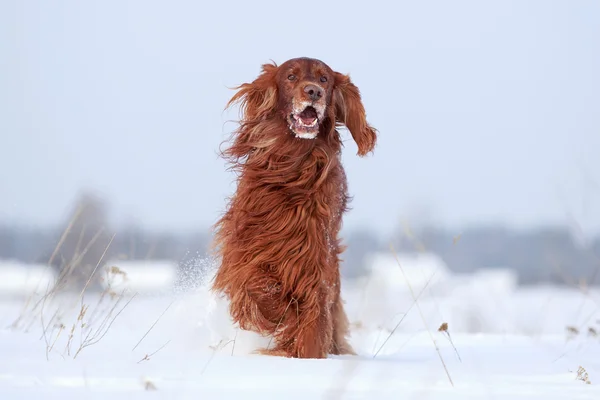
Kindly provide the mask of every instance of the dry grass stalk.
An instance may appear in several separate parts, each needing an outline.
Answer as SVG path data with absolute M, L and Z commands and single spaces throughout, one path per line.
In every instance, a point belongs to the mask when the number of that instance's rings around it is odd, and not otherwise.
M 54 249 L 49 260 L 48 265 L 51 265 L 58 252 L 64 243 L 68 235 L 73 228 L 74 224 L 81 214 L 83 208 L 80 204 L 75 212 L 73 216 L 70 220 L 62 235 Z
M 57 295 L 63 291 L 69 284 L 74 273 L 88 252 L 104 232 L 104 227 L 100 228 L 86 245 L 81 250 L 85 227 L 81 230 L 74 254 L 71 260 L 64 262 L 59 274 L 47 287 L 37 300 L 39 286 L 27 297 L 21 312 L 11 325 L 12 329 L 22 329 L 29 330 L 38 317 L 42 327 L 42 337 L 46 344 L 46 357 L 49 358 L 49 353 L 53 351 L 58 340 L 67 328 L 60 320 L 61 315 L 64 311 L 64 305 L 59 304 L 49 320 L 45 320 L 46 306 L 51 300 L 57 300 Z M 80 292 L 78 301 L 80 304 L 76 319 L 71 326 L 62 357 L 67 353 L 70 357 L 75 335 L 79 329 L 80 342 L 74 358 L 85 348 L 97 343 L 104 337 L 116 319 L 136 296 L 136 292 L 125 305 L 117 311 L 118 307 L 124 298 L 125 291 L 117 293 L 112 289 L 110 277 L 127 275 L 116 267 L 112 267 L 107 273 L 108 278 L 108 288 L 101 292 L 98 302 L 92 307 L 84 302 L 84 296 L 109 249 L 116 235 L 113 234 Z M 70 220 L 53 251 L 46 267 L 50 268 L 57 256 L 80 215 L 82 210 L 78 208 Z M 114 303 L 104 306 L 104 302 L 108 297 Z M 85 320 L 91 310 L 91 315 L 89 319 Z
M 81 213 L 83 208 L 79 207 L 78 208 L 70 220 L 67 226 L 63 232 L 57 244 L 54 249 L 48 262 L 46 266 L 46 270 L 50 268 L 51 265 L 67 237 Z M 27 314 L 26 312 L 28 308 L 36 294 L 38 289 L 41 282 L 41 277 L 36 286 L 36 288 L 28 297 L 21 312 L 15 321 L 10 325 L 14 329 L 18 328 L 20 323 Z M 41 304 L 39 300 L 34 306 L 31 312 L 33 313 L 37 307 Z M 46 296 L 48 291 L 48 286 L 46 289 Z
M 216 354 L 217 351 L 227 346 L 228 344 L 233 342 L 233 340 L 230 340 L 226 342 L 222 339 L 214 346 L 208 346 L 213 350 L 209 358 L 203 367 L 201 371 L 200 375 L 203 375 L 209 365 Z
M 239 330 L 240 329 L 236 330 L 235 336 L 234 336 L 232 348 L 231 355 L 232 356 L 234 355 L 235 343 L 236 345 L 237 335 Z
M 74 255 L 72 260 L 65 264 L 56 280 L 52 286 L 48 285 L 44 294 L 31 308 L 27 313 L 27 309 L 33 298 L 35 292 L 29 297 L 23 310 L 17 319 L 12 324 L 12 328 L 18 328 L 20 323 L 27 316 L 31 317 L 30 327 L 33 323 L 35 319 L 35 314 L 39 312 L 43 333 L 43 337 L 48 348 L 50 342 L 46 336 L 47 331 L 50 326 L 54 325 L 54 321 L 57 316 L 58 309 L 46 324 L 44 317 L 45 307 L 48 300 L 55 298 L 56 294 L 62 291 L 68 285 L 70 276 L 94 243 L 100 236 L 103 231 L 102 227 L 94 236 L 86 246 L 81 253 Z M 55 254 L 64 240 L 62 237 L 54 251 Z M 63 238 L 70 230 L 70 225 L 63 234 Z M 80 243 L 77 244 L 79 248 Z
M 410 240 L 415 249 L 420 252 L 424 252 L 427 250 L 425 244 L 414 234 L 407 221 L 404 221 L 403 224 L 404 233 L 406 238 Z
M 47 350 L 46 352 L 47 358 L 48 360 L 48 354 L 51 352 L 55 345 L 58 339 L 65 328 L 65 325 L 61 324 L 60 324 L 58 332 L 52 344 Z
M 73 256 L 75 261 L 72 260 L 65 268 L 63 268 L 59 277 L 51 289 L 47 287 L 46 293 L 35 306 L 41 303 L 40 314 L 40 321 L 42 325 L 43 336 L 46 344 L 46 357 L 49 358 L 49 354 L 54 345 L 50 346 L 49 341 L 46 334 L 48 326 L 52 325 L 55 318 L 58 313 L 57 309 L 46 326 L 44 322 L 44 310 L 48 298 L 53 297 L 56 293 L 64 288 L 68 282 L 68 278 L 72 272 L 92 245 L 102 233 L 103 229 L 100 229 L 88 244 L 82 253 L 77 256 Z M 82 234 L 80 235 L 80 239 L 77 244 L 77 248 L 79 248 Z
M 91 281 L 97 270 L 105 256 L 109 248 L 113 241 L 116 234 L 113 234 L 109 242 L 105 248 L 93 271 L 92 272 L 80 294 L 80 298 L 83 298 L 83 296 Z
M 462 362 L 462 360 L 451 338 L 451 337 L 450 333 L 448 329 L 449 327 L 447 322 L 443 322 L 438 329 L 438 331 L 444 333 L 448 338 L 460 362 Z
M 137 343 L 132 349 L 133 352 L 145 338 L 159 321 L 162 317 L 168 310 L 174 302 L 175 301 L 172 301 L 151 326 L 148 330 Z
M 84 326 L 83 319 L 89 307 L 90 306 L 82 305 L 78 316 L 76 320 L 73 324 L 71 330 L 70 330 L 68 339 L 65 350 L 70 357 L 71 353 L 71 345 L 74 334 L 77 326 L 80 325 L 82 330 Z
M 415 299 L 409 307 L 400 320 L 395 326 L 390 333 L 376 352 L 374 353 L 373 358 L 376 358 L 377 356 L 397 330 L 404 320 L 409 313 L 412 308 L 416 303 Z M 430 278 L 426 282 L 426 283 L 419 293 L 417 299 L 419 299 L 429 285 L 431 281 L 435 275 L 435 271 Z M 377 340 L 379 340 L 379 336 Z
M 151 357 L 157 353 L 169 344 L 171 340 L 169 340 L 155 351 L 153 353 L 147 354 L 140 360 L 137 362 L 138 364 L 144 361 L 149 361 Z
M 107 296 L 112 300 L 120 296 L 109 287 L 108 289 L 102 291 L 97 302 L 90 315 L 88 321 L 86 325 L 93 325 L 96 323 L 96 319 L 101 317 L 100 316 L 109 310 L 102 307 L 102 306 Z M 82 303 L 82 308 L 84 307 Z
M 554 266 L 557 273 L 563 281 L 567 286 L 577 290 L 583 295 L 582 301 L 576 314 L 576 318 L 578 318 L 583 308 L 586 299 L 592 301 L 596 306 L 595 310 L 591 313 L 582 322 L 579 329 L 583 329 L 584 326 L 589 323 L 591 319 L 595 316 L 600 308 L 600 301 L 593 296 L 590 292 L 585 278 L 581 279 L 579 282 L 575 282 L 564 270 L 559 264 L 555 263 Z
M 42 334 L 39 339 L 43 339 L 45 334 L 50 326 L 50 324 L 49 324 L 46 326 L 42 325 L 43 329 Z M 58 317 L 59 310 L 56 310 L 51 318 L 51 320 L 59 318 Z
M 73 341 L 77 328 L 79 328 L 79 346 L 74 356 L 74 358 L 85 348 L 97 343 L 107 334 L 108 330 L 117 318 L 129 304 L 138 293 L 134 294 L 124 306 L 115 314 L 116 309 L 125 297 L 125 290 L 118 294 L 112 289 L 112 280 L 117 276 L 124 276 L 126 279 L 126 273 L 116 267 L 112 267 L 106 271 L 106 275 L 107 288 L 103 290 L 93 308 L 90 314 L 90 306 L 85 304 L 82 297 L 80 300 L 81 304 L 78 316 L 71 329 L 65 350 L 68 355 L 71 356 Z M 110 298 L 112 305 L 109 302 L 104 308 L 103 305 L 105 298 Z
M 295 298 L 291 298 L 282 315 L 280 319 L 273 332 L 275 334 L 279 328 L 289 308 L 292 303 L 292 302 L 296 301 Z M 272 334 L 266 348 L 269 349 L 271 345 L 273 339 L 273 335 Z M 237 332 L 236 330 L 236 334 L 237 336 Z
M 89 313 L 90 305 L 85 304 L 83 296 L 101 262 L 110 244 L 110 242 L 106 247 L 98 263 L 92 272 L 79 296 L 80 307 L 78 315 L 70 330 L 68 339 L 65 347 L 65 351 L 70 357 L 74 338 L 77 328 L 79 328 L 80 339 L 78 348 L 74 356 L 74 359 L 85 348 L 97 343 L 105 336 L 116 319 L 133 299 L 138 294 L 135 294 L 116 314 L 114 314 L 118 306 L 124 298 L 125 290 L 119 294 L 115 293 L 112 288 L 112 280 L 117 276 L 122 276 L 126 278 L 126 273 L 115 267 L 108 269 L 106 279 L 108 287 L 101 293 L 97 302 L 93 308 L 91 315 L 86 323 L 85 318 Z M 113 302 L 112 306 L 102 307 L 104 300 L 108 295 Z M 54 346 L 47 346 L 47 352 L 51 351 Z M 97 323 L 100 325 L 94 329 Z M 99 319 L 102 314 L 103 318 Z M 63 283 L 67 280 L 63 279 Z M 99 318 L 97 322 L 95 318 Z M 44 326 L 44 330 L 48 329 Z
M 136 292 L 119 311 L 113 316 L 112 315 L 117 306 L 123 298 L 123 295 L 121 295 L 102 322 L 100 326 L 92 332 L 91 329 L 85 339 L 83 339 L 77 352 L 75 353 L 74 358 L 76 358 L 82 350 L 88 347 L 97 343 L 107 334 L 111 327 L 114 322 L 118 317 L 137 295 Z
M 391 251 L 393 252 L 394 256 L 406 282 L 412 297 L 418 310 L 420 315 L 434 346 L 448 378 L 451 385 L 454 386 L 452 379 L 447 368 L 447 366 L 442 356 L 436 341 L 427 325 L 426 320 L 420 306 L 418 302 L 418 298 L 415 296 L 414 291 L 399 260 L 396 252 L 392 245 L 390 245 Z

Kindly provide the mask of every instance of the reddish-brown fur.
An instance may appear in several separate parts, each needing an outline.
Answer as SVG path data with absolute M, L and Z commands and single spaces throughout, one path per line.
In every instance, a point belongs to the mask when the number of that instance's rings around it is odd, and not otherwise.
M 252 82 L 240 86 L 228 105 L 239 102 L 242 115 L 239 128 L 234 132 L 231 145 L 224 153 L 238 174 L 237 191 L 230 201 L 226 212 L 216 225 L 215 245 L 221 262 L 213 283 L 213 290 L 225 294 L 230 302 L 230 312 L 233 319 L 243 329 L 273 336 L 274 348 L 260 351 L 265 354 L 304 358 L 325 358 L 329 354 L 355 354 L 347 341 L 348 322 L 340 295 L 339 256 L 344 249 L 338 236 L 348 201 L 346 177 L 340 159 L 342 144 L 337 127 L 345 124 L 358 146 L 358 155 L 364 156 L 373 150 L 376 142 L 376 130 L 369 126 L 359 92 L 348 76 L 335 72 L 320 60 L 301 58 L 290 60 L 278 67 L 271 64 L 263 65 L 261 75 Z M 299 101 L 307 98 L 303 88 L 308 84 L 318 84 L 324 91 L 322 101 L 326 114 L 320 122 L 316 139 L 300 139 L 291 132 L 288 119 L 294 98 Z

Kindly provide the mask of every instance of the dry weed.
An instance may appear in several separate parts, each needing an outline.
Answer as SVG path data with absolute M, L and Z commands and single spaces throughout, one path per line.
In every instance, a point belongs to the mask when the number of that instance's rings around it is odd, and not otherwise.
M 126 273 L 114 266 L 106 270 L 106 276 L 97 278 L 95 277 L 116 235 L 113 234 L 87 278 L 75 300 L 77 305 L 73 305 L 73 298 L 69 296 L 63 296 L 72 286 L 81 275 L 82 261 L 97 240 L 104 233 L 104 229 L 100 228 L 84 247 L 82 241 L 85 228 L 80 234 L 71 260 L 63 260 L 63 266 L 54 281 L 46 287 L 43 293 L 39 292 L 40 281 L 33 292 L 27 297 L 20 313 L 12 324 L 10 328 L 28 331 L 36 321 L 41 322 L 42 336 L 46 345 L 46 358 L 54 350 L 59 338 L 68 332 L 62 357 L 71 356 L 72 350 L 75 350 L 74 358 L 84 349 L 99 342 L 106 334 L 116 319 L 136 296 L 135 294 L 121 306 L 126 297 L 126 289 L 118 293 L 113 289 L 113 283 L 117 277 L 121 280 L 127 280 Z M 72 230 L 82 211 L 78 209 L 68 223 L 52 253 L 47 265 L 48 270 L 57 256 L 67 237 Z M 105 289 L 99 294 L 97 302 L 91 304 L 85 303 L 85 293 L 93 282 L 105 282 Z M 70 313 L 76 307 L 76 319 L 70 324 L 63 322 L 65 313 Z M 47 309 L 51 304 L 55 309 L 48 320 Z M 79 336 L 79 344 L 74 344 L 76 336 Z
M 457 349 L 452 340 L 451 337 L 449 330 L 448 331 L 449 326 L 447 322 L 443 322 L 438 329 L 438 331 L 446 335 L 455 352 L 457 356 L 459 361 L 462 362 L 462 360 L 459 353 L 458 353 Z
M 576 380 L 580 380 L 585 383 L 587 384 L 591 384 L 591 382 L 589 379 L 589 375 L 587 371 L 581 366 L 578 367 L 577 373 Z
M 120 302 L 124 299 L 124 295 L 119 296 L 117 300 L 103 319 L 100 325 L 95 329 L 89 329 L 85 338 L 81 341 L 78 349 L 74 356 L 75 359 L 83 349 L 99 342 L 108 332 L 112 325 L 118 317 L 137 295 L 136 292 L 124 305 L 120 310 L 113 315 Z

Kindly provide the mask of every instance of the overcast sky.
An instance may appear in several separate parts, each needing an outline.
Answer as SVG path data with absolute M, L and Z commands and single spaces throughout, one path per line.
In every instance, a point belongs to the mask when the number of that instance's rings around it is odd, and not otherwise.
M 438 224 L 455 230 L 471 224 L 501 223 L 524 228 L 570 222 L 569 213 L 589 232 L 600 232 L 600 1 L 339 1 L 315 2 L 245 1 L 43 1 L 1 0 L 0 7 L 0 221 L 47 225 L 61 220 L 80 188 L 97 189 L 109 199 L 118 222 L 134 219 L 151 228 L 199 228 L 215 222 L 234 186 L 217 153 L 219 144 L 235 126 L 229 120 L 237 118 L 237 110 L 223 112 L 233 86 L 254 79 L 262 63 L 304 56 L 320 58 L 336 70 L 350 75 L 361 90 L 370 122 L 381 132 L 374 156 L 359 159 L 348 134 L 344 156 L 353 202 L 345 227 L 367 226 L 388 233 L 403 216 L 427 215 Z

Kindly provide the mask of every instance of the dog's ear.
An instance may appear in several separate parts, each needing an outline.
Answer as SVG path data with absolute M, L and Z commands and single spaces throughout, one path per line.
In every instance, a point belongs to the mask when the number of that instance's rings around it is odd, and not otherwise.
M 276 77 L 278 68 L 274 63 L 263 65 L 261 74 L 251 83 L 245 83 L 235 88 L 237 91 L 227 104 L 226 109 L 236 103 L 240 104 L 240 126 L 232 134 L 231 138 L 232 142 L 231 146 L 222 152 L 223 157 L 233 160 L 237 163 L 241 159 L 250 155 L 256 148 L 265 147 L 273 143 L 273 138 L 262 135 L 260 130 L 254 129 L 258 123 L 265 120 L 276 112 L 277 108 L 278 93 Z
M 358 87 L 352 83 L 349 76 L 335 71 L 335 81 L 333 94 L 335 111 L 336 124 L 342 124 L 347 127 L 358 147 L 358 156 L 364 156 L 373 150 L 375 146 L 377 138 L 377 131 L 367 123 L 365 109 L 362 103 L 360 93 Z
M 227 104 L 226 109 L 235 103 L 240 103 L 240 110 L 242 113 L 242 119 L 246 121 L 260 120 L 266 118 L 270 113 L 274 113 L 276 109 L 277 99 L 277 90 L 276 75 L 278 67 L 274 64 L 264 64 L 260 75 L 252 83 L 245 83 L 235 88 L 237 91 Z

